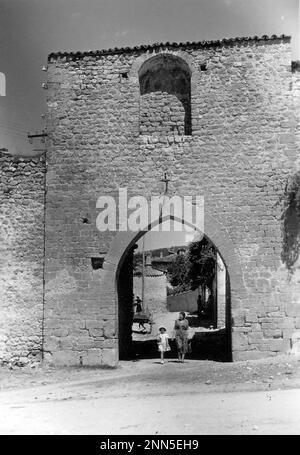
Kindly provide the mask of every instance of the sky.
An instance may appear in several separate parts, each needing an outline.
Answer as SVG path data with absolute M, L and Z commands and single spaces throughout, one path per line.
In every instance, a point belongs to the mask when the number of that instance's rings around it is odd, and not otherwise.
M 45 73 L 40 70 L 47 62 L 47 56 L 51 51 L 66 50 L 85 50 L 138 45 L 156 42 L 177 41 L 196 41 L 238 36 L 284 34 L 292 35 L 293 51 L 293 60 L 299 59 L 298 35 L 299 0 L 0 0 L 0 72 L 4 73 L 6 78 L 6 96 L 2 96 L 0 87 L 0 149 L 6 146 L 11 152 L 24 154 L 32 152 L 32 148 L 42 148 L 38 140 L 31 146 L 27 139 L 27 131 L 33 133 L 41 131 L 44 126 L 42 116 L 46 110 L 46 93 L 41 86 L 45 78 Z
M 170 223 L 161 223 L 159 231 L 149 231 L 137 242 L 138 248 L 135 252 L 140 252 L 144 249 L 145 251 L 158 248 L 163 248 L 174 246 L 182 246 L 187 245 L 194 240 L 199 239 L 199 232 L 193 231 L 186 229 L 184 225 L 175 221 Z

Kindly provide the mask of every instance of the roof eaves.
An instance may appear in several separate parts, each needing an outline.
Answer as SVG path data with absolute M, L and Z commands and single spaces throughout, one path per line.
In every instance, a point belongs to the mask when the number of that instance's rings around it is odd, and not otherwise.
M 206 40 L 195 42 L 175 43 L 177 42 L 155 43 L 146 45 L 144 44 L 138 46 L 128 47 L 113 48 L 101 50 L 76 51 L 76 52 L 69 51 L 59 52 L 53 52 L 48 55 L 48 61 L 54 60 L 59 58 L 80 59 L 85 57 L 110 55 L 127 53 L 144 52 L 161 48 L 198 48 L 215 47 L 245 42 L 270 41 L 280 40 L 283 41 L 290 41 L 291 36 L 283 34 L 279 36 L 275 35 L 269 36 L 268 35 L 247 37 L 225 38 L 220 40 Z

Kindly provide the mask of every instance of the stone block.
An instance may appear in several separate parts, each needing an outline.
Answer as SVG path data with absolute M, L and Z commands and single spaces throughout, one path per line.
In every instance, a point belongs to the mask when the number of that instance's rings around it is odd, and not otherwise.
M 270 355 L 271 355 L 269 350 L 269 352 L 262 352 L 258 350 L 246 350 L 242 352 L 233 351 L 233 361 L 237 361 L 256 360 L 261 359 Z
M 248 347 L 248 338 L 246 334 L 241 333 L 237 332 L 238 333 L 233 333 L 232 338 L 232 349 L 235 350 L 240 350 L 246 348 L 244 347 Z
M 290 344 L 289 340 L 277 339 L 273 339 L 275 340 L 271 340 L 268 342 L 268 346 L 271 352 L 272 351 L 280 352 L 284 353 L 288 352 L 290 348 Z
M 264 309 L 265 315 L 272 317 L 273 312 L 274 314 L 278 314 L 276 313 L 280 312 L 280 307 L 278 306 L 273 306 L 275 305 L 269 306 L 271 305 L 265 305 L 264 303 Z M 282 315 L 285 316 L 285 314 Z M 275 317 L 277 317 L 276 315 Z
M 65 350 L 63 351 L 56 351 L 52 353 L 52 355 L 51 359 L 52 363 L 58 366 L 67 366 L 80 365 L 80 359 L 81 353 L 75 351 L 69 350 Z
M 28 364 L 29 362 L 29 361 L 28 357 L 23 357 L 22 355 L 19 359 L 18 364 L 20 366 L 24 366 Z
M 98 337 L 102 337 L 103 335 L 103 329 L 97 328 L 92 328 L 94 329 L 89 329 L 89 332 L 90 336 L 95 337 L 95 338 Z
M 280 323 L 280 328 L 285 329 L 294 329 L 295 327 L 295 322 L 294 318 L 290 317 L 286 317 L 283 321 L 284 322 Z
M 102 339 L 95 339 L 94 344 L 95 348 L 99 348 L 102 349 L 104 345 L 104 338 Z
M 233 333 L 247 333 L 252 332 L 252 326 L 249 327 L 245 326 L 240 326 L 242 327 L 233 327 L 232 330 Z
M 259 323 L 253 323 L 252 326 L 252 330 L 253 332 L 257 332 L 262 330 L 261 324 Z
M 64 337 L 68 336 L 69 330 L 67 329 L 61 328 L 63 329 L 56 329 L 52 331 L 54 332 L 52 332 L 54 336 L 59 337 Z
M 58 349 L 66 350 L 73 349 L 76 345 L 76 338 L 68 337 L 60 339 L 59 337 L 58 342 Z
M 54 351 L 58 348 L 58 344 L 59 340 L 57 337 L 56 337 L 51 336 L 47 337 L 45 341 L 44 348 L 47 351 Z
M 53 362 L 53 358 L 52 353 L 48 352 L 44 352 L 44 362 L 48 364 L 52 364 Z
M 45 329 L 60 329 L 62 324 L 62 323 L 61 319 L 51 319 L 47 318 L 45 322 Z
M 238 327 L 243 326 L 246 321 L 245 319 L 245 315 L 242 313 L 240 314 L 234 315 L 233 318 L 233 325 L 234 327 Z
M 112 366 L 113 367 L 117 366 L 118 362 L 118 356 L 117 358 L 118 353 L 116 348 L 114 349 L 103 349 L 101 354 L 102 356 L 102 365 Z
M 89 330 L 90 329 L 102 329 L 103 327 L 104 322 L 101 320 L 86 320 L 85 323 L 85 328 Z
M 296 329 L 300 329 L 300 317 L 296 317 L 295 320 L 295 327 Z
M 282 331 L 279 329 L 266 330 L 268 329 L 264 330 L 263 331 L 264 337 L 267 338 L 281 338 L 282 336 Z
M 89 349 L 86 354 L 87 355 L 83 356 L 83 365 L 88 366 L 100 366 L 101 364 L 101 349 L 97 348 L 93 349 Z
M 280 318 L 284 318 L 286 317 L 286 313 L 283 311 L 271 311 L 273 312 L 268 312 L 267 315 L 269 317 L 275 318 L 279 317 Z
M 94 338 L 90 337 L 91 338 L 87 338 L 77 339 L 75 345 L 74 344 L 74 349 L 83 351 L 88 350 L 95 347 L 95 342 Z
M 291 339 L 294 331 L 294 329 L 282 329 L 282 337 L 285 339 Z
M 278 329 L 278 325 L 277 323 L 273 323 L 269 322 L 271 323 L 267 322 L 269 323 L 263 323 L 262 322 L 261 327 L 263 331 L 267 330 L 271 330 Z
M 249 344 L 255 344 L 263 339 L 263 335 L 261 331 L 259 332 L 253 332 L 248 335 Z
M 117 340 L 115 339 L 108 339 L 104 340 L 103 344 L 103 348 L 116 348 L 117 344 Z
M 253 312 L 251 311 L 246 313 L 245 318 L 246 322 L 249 322 L 254 323 L 258 322 L 258 317 L 256 312 Z
M 115 326 L 114 322 L 110 321 L 106 321 L 104 324 L 104 336 L 107 338 L 112 338 L 114 337 L 116 332 L 115 330 Z
M 295 140 L 295 136 L 296 135 L 292 134 L 286 133 L 288 134 L 281 134 L 280 137 L 280 143 L 285 144 L 292 144 Z

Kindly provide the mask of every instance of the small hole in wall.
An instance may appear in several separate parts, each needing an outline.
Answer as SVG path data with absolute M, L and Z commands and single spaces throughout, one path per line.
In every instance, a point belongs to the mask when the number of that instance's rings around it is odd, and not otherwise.
M 299 60 L 297 61 L 292 61 L 292 72 L 300 71 L 300 62 Z
M 103 268 L 104 258 L 91 258 L 91 262 L 93 270 L 97 270 Z
M 200 70 L 203 71 L 207 71 L 207 64 L 206 63 L 202 63 L 201 65 L 200 63 Z
M 89 224 L 89 219 L 87 217 L 83 217 L 82 219 L 82 223 L 85 224 Z
M 122 74 L 121 72 L 121 78 L 126 79 L 128 79 L 128 73 L 127 72 L 123 72 Z

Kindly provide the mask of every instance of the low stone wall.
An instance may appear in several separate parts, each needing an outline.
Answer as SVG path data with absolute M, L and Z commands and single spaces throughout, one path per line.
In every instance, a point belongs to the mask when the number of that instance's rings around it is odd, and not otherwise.
M 192 313 L 193 312 L 197 311 L 197 306 L 198 290 L 194 290 L 196 291 L 190 291 L 186 292 L 176 295 L 169 295 L 167 298 L 167 303 L 168 311 L 172 312 L 176 312 L 183 311 Z

